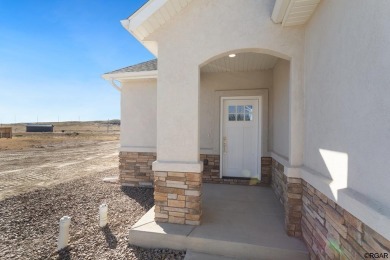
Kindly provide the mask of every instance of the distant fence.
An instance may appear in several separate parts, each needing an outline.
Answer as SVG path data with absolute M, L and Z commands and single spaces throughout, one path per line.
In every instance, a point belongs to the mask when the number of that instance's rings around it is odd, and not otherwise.
M 0 127 L 0 138 L 12 138 L 12 127 Z

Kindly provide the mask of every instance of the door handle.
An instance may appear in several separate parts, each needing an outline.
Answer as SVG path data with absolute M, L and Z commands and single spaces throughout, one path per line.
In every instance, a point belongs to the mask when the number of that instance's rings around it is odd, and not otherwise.
M 223 137 L 223 153 L 227 153 L 227 137 Z

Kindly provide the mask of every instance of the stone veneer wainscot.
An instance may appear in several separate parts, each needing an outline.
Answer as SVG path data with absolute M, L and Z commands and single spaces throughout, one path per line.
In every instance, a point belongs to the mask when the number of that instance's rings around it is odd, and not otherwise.
M 366 259 L 369 253 L 387 253 L 390 258 L 390 241 L 386 239 L 336 203 L 305 181 L 300 178 L 288 178 L 284 173 L 284 166 L 275 160 L 272 160 L 272 183 L 271 185 L 284 207 L 285 213 L 285 224 L 287 235 L 298 237 L 302 237 L 306 244 L 310 253 L 311 259 Z
M 390 258 L 390 241 L 384 238 L 346 210 L 317 190 L 306 181 L 302 180 L 303 192 L 302 230 L 303 238 L 306 243 L 311 255 L 319 258 L 336 259 L 366 259 L 369 253 L 387 253 Z
M 121 184 L 127 186 L 153 187 L 154 176 L 153 175 L 152 164 L 156 159 L 156 153 L 146 152 L 120 152 L 119 157 L 120 181 Z M 259 183 L 257 179 L 250 180 L 246 179 L 226 178 L 220 178 L 220 159 L 219 155 L 212 155 L 200 154 L 200 160 L 204 162 L 203 181 L 205 183 L 231 184 L 248 185 L 269 185 L 271 180 L 271 169 L 272 157 L 262 157 L 261 160 L 262 167 L 261 168 L 261 180 Z
M 121 184 L 125 186 L 153 187 L 153 180 L 154 174 L 152 168 L 152 164 L 156 159 L 156 153 L 144 152 L 119 152 L 119 165 L 120 175 L 119 179 Z
M 250 180 L 246 179 L 226 178 L 220 178 L 220 155 L 200 154 L 200 160 L 204 162 L 203 177 L 203 182 L 206 183 L 229 184 L 250 185 L 258 185 L 262 186 L 265 185 L 269 185 L 271 180 L 271 169 L 272 157 L 261 157 L 261 180 L 259 183 L 257 179 Z
M 262 157 L 262 179 L 260 183 L 237 179 L 221 179 L 219 155 L 199 155 L 204 163 L 204 173 L 152 172 L 152 164 L 156 159 L 156 153 L 136 152 L 120 152 L 120 181 L 122 185 L 153 187 L 153 181 L 155 186 L 155 211 L 156 221 L 182 224 L 199 225 L 201 221 L 201 188 L 202 182 L 231 184 L 254 185 L 266 184 L 271 182 L 271 186 L 282 204 L 285 212 L 285 228 L 288 235 L 303 238 L 313 259 L 364 259 L 368 253 L 390 253 L 390 241 L 386 239 L 305 181 L 300 178 L 289 178 L 284 173 L 284 165 L 269 157 Z
M 174 172 L 154 172 L 154 188 L 155 210 L 155 222 L 165 222 L 179 224 L 200 225 L 202 212 L 201 207 L 202 199 L 201 201 L 202 183 L 202 173 Z

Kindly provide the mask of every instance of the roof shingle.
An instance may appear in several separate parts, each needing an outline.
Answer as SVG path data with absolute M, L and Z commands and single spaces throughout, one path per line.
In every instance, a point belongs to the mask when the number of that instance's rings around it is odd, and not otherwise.
M 131 72 L 138 72 L 149 71 L 153 71 L 157 70 L 157 63 L 158 65 L 157 59 L 152 59 L 154 60 L 151 60 L 123 68 L 106 73 L 107 74 L 113 74 Z

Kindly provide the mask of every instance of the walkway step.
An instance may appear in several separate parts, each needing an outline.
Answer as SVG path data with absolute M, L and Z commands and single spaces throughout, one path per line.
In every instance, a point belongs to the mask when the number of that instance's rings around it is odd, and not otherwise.
M 214 255 L 207 254 L 203 253 L 196 252 L 194 251 L 188 250 L 184 259 L 185 260 L 239 260 L 236 258 L 232 258 L 224 256 Z
M 186 250 L 190 252 L 188 258 L 194 252 L 205 254 L 241 259 L 247 259 L 298 260 L 309 259 L 307 248 L 302 240 L 287 236 L 284 227 L 284 209 L 276 198 L 272 189 L 265 187 L 254 187 L 216 184 L 212 185 L 204 184 L 202 193 L 203 211 L 203 220 L 201 226 L 194 226 L 165 223 L 155 223 L 154 218 L 154 208 L 150 209 L 130 230 L 129 243 L 137 246 L 149 248 L 167 248 L 179 250 Z
M 307 250 L 302 250 L 302 248 L 285 248 L 282 240 L 277 248 L 265 245 L 258 245 L 234 241 L 228 241 L 232 238 L 225 240 L 194 236 L 195 230 L 200 227 L 185 225 L 181 225 L 165 223 L 158 223 L 154 222 L 154 208 L 152 208 L 131 228 L 129 236 L 129 244 L 147 248 L 168 248 L 178 250 L 183 250 L 199 252 L 211 255 L 224 255 L 233 259 L 265 259 L 282 260 L 286 259 L 293 260 L 298 260 L 309 259 Z M 269 236 L 273 234 L 263 234 Z

